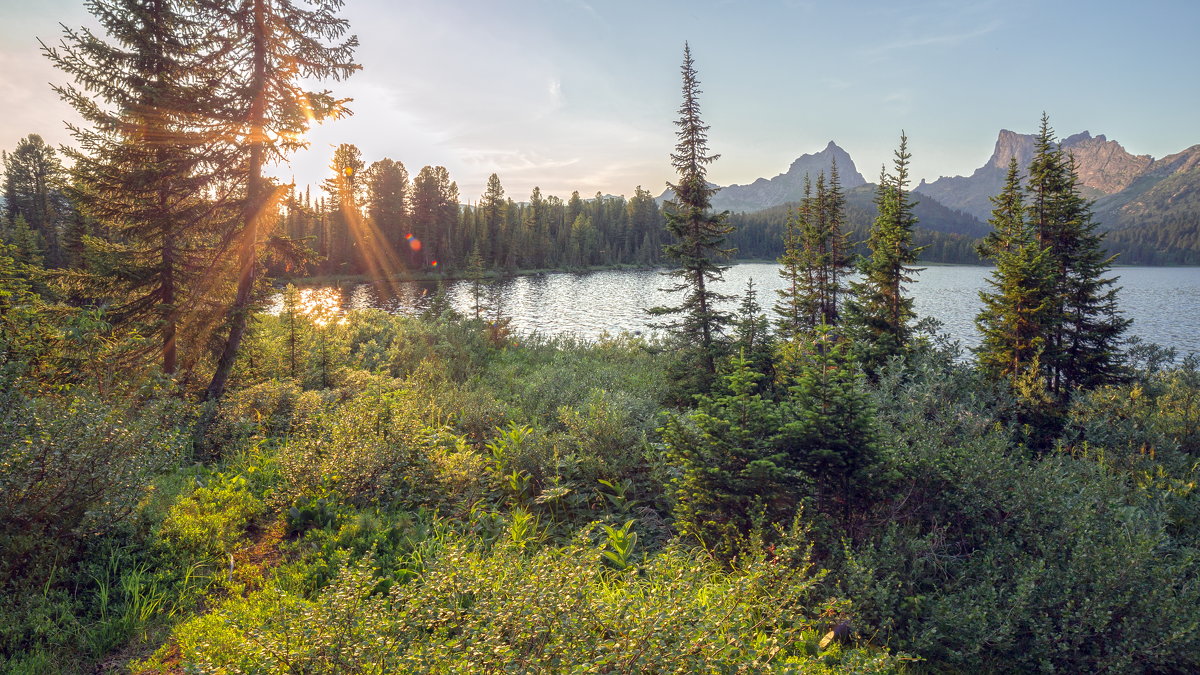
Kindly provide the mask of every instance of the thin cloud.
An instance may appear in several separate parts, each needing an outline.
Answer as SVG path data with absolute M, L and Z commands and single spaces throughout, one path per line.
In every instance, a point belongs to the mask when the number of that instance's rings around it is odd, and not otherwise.
M 456 151 L 464 162 L 485 171 L 518 173 L 522 172 L 558 169 L 578 164 L 582 158 L 576 157 L 561 159 L 548 158 L 538 153 L 504 149 L 475 149 L 463 148 Z
M 986 25 L 972 30 L 949 32 L 902 39 L 874 47 L 865 52 L 868 57 L 879 58 L 896 51 L 935 46 L 951 46 L 960 44 L 995 31 L 1003 24 L 998 21 L 994 21 Z

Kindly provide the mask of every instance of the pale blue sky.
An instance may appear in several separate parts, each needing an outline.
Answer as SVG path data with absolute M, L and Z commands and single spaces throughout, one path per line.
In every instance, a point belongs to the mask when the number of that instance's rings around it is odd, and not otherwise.
M 534 184 L 551 194 L 631 193 L 639 183 L 657 194 L 669 178 L 682 43 L 690 40 L 704 91 L 701 101 L 712 150 L 723 156 L 710 170 L 710 179 L 725 185 L 778 175 L 800 154 L 818 151 L 831 139 L 846 149 L 870 181 L 906 129 L 917 179 L 970 173 L 988 158 L 1000 127 L 1031 133 L 1044 109 L 1062 136 L 1086 129 L 1119 141 L 1131 152 L 1161 157 L 1200 142 L 1200 0 L 1089 1 L 1017 0 L 823 1 L 471 0 L 349 0 L 345 13 L 362 44 L 357 58 L 365 68 L 346 82 L 328 85 L 338 93 L 355 98 L 353 117 L 325 125 L 311 134 L 312 149 L 277 171 L 302 183 L 319 182 L 336 143 L 356 143 L 368 162 L 387 156 L 405 163 L 413 175 L 425 164 L 445 165 L 467 199 L 477 199 L 489 174 L 497 171 L 510 197 L 525 200 Z M 63 79 L 39 56 L 35 37 L 57 41 L 59 22 L 74 26 L 90 21 L 80 1 L 0 2 L 0 147 L 10 148 L 26 133 L 40 133 L 55 144 L 69 141 L 59 120 L 73 118 L 45 84 Z

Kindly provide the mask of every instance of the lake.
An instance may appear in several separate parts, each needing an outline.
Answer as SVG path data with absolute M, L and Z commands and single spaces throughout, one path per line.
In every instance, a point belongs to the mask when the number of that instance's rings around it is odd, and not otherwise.
M 656 270 L 610 270 L 585 273 L 557 273 L 509 278 L 499 282 L 504 314 L 512 318 L 512 326 L 521 333 L 571 334 L 587 339 L 622 331 L 650 333 L 646 308 L 673 303 L 674 296 L 661 290 L 670 281 Z M 1121 310 L 1134 321 L 1129 333 L 1166 347 L 1174 347 L 1182 354 L 1200 351 L 1200 267 L 1123 267 L 1112 270 L 1119 278 Z M 918 317 L 932 316 L 943 323 L 943 331 L 969 348 L 979 343 L 973 320 L 980 307 L 979 291 L 984 289 L 992 268 L 976 266 L 939 265 L 925 268 L 910 289 Z M 343 309 L 378 308 L 393 313 L 412 314 L 429 305 L 437 286 L 431 282 L 398 282 L 391 284 L 362 283 L 304 289 L 307 294 L 319 294 Z M 783 284 L 778 274 L 779 265 L 771 263 L 740 263 L 729 268 L 720 292 L 740 296 L 751 278 L 759 292 L 759 303 L 769 310 Z M 467 281 L 447 281 L 447 293 L 454 306 L 465 314 L 471 306 Z

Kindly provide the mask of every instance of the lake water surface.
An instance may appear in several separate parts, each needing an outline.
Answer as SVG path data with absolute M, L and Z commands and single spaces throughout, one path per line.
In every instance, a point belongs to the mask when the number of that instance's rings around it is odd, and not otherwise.
M 662 290 L 670 281 L 658 270 L 610 270 L 585 273 L 557 273 L 509 278 L 499 282 L 504 311 L 517 331 L 576 335 L 590 340 L 605 332 L 651 332 L 646 309 L 679 301 L 675 296 Z M 1200 267 L 1120 267 L 1112 272 L 1119 277 L 1121 310 L 1134 321 L 1129 333 L 1166 347 L 1174 347 L 1182 354 L 1200 351 Z M 979 342 L 973 319 L 980 308 L 979 291 L 985 288 L 991 267 L 946 265 L 926 267 L 910 287 L 918 317 L 933 316 L 943 323 L 943 331 L 969 348 Z M 344 309 L 379 308 L 393 313 L 412 314 L 429 305 L 437 286 L 428 282 L 400 282 L 392 284 L 361 283 L 305 292 L 326 294 Z M 752 278 L 759 293 L 759 302 L 768 310 L 777 298 L 775 291 L 783 287 L 776 263 L 744 263 L 731 266 L 720 291 L 739 296 Z M 447 294 L 456 308 L 466 313 L 471 305 L 466 281 L 447 282 Z

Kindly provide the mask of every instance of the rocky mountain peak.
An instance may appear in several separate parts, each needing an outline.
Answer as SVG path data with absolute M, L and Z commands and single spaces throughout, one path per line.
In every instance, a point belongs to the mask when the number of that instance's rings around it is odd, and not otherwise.
M 1134 179 L 1149 167 L 1154 159 L 1148 155 L 1131 155 L 1117 141 L 1108 141 L 1104 135 L 1092 137 L 1087 131 L 1066 138 L 1060 146 L 1072 154 L 1075 160 L 1080 181 L 1084 186 L 1102 195 L 1114 194 L 1128 187 Z
M 736 184 L 721 188 L 712 199 L 713 209 L 748 212 L 762 210 L 790 202 L 799 201 L 802 197 L 805 176 L 815 182 L 818 175 L 823 172 L 828 175 L 833 163 L 837 164 L 841 185 L 846 191 L 864 185 L 866 181 L 856 168 L 854 162 L 848 153 L 831 140 L 823 149 L 815 153 L 802 155 L 791 163 L 787 171 L 770 179 L 760 178 L 747 185 Z M 664 192 L 659 201 L 668 197 L 668 193 Z
M 1016 157 L 1022 167 L 1027 166 L 1033 154 L 1034 142 L 1034 135 L 1020 134 L 1003 128 L 999 133 L 993 153 L 987 164 L 975 172 L 975 176 L 989 167 L 1006 171 L 1012 158 Z
M 985 220 L 989 216 L 991 207 L 989 197 L 998 193 L 1002 186 L 1009 163 L 1014 156 L 1022 169 L 1028 166 L 1033 157 L 1036 138 L 1035 134 L 1020 134 L 1003 128 L 998 135 L 992 155 L 987 162 L 969 177 L 944 177 L 929 183 L 923 183 L 915 189 L 940 201 L 947 206 L 965 211 Z M 1122 191 L 1149 167 L 1153 159 L 1148 155 L 1131 155 L 1118 142 L 1108 140 L 1103 134 L 1094 136 L 1087 130 L 1065 137 L 1059 145 L 1074 157 L 1081 184 L 1087 197 L 1096 198 Z

